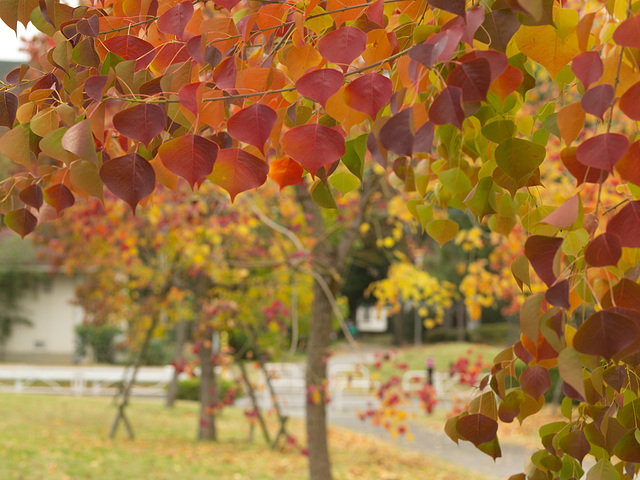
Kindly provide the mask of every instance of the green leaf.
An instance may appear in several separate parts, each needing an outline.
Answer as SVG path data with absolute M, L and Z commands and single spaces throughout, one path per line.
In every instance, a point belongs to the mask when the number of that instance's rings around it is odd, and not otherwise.
M 336 203 L 335 198 L 329 187 L 320 180 L 316 180 L 310 189 L 311 196 L 315 203 L 322 207 L 330 209 L 337 209 L 338 207 Z
M 63 148 L 61 143 L 64 135 L 68 130 L 65 126 L 49 133 L 43 137 L 39 144 L 42 153 L 52 158 L 63 162 L 68 165 L 78 158 L 77 156 L 68 151 Z
M 524 255 L 520 255 L 513 260 L 511 266 L 511 271 L 521 290 L 523 290 L 523 284 L 531 289 L 530 277 L 529 264 L 528 259 Z
M 559 353 L 558 362 L 558 367 L 560 375 L 563 381 L 569 385 L 585 399 L 586 395 L 582 373 L 582 363 L 580 354 L 573 347 L 567 347 Z
M 586 480 L 620 480 L 620 476 L 616 469 L 613 466 L 610 460 L 604 458 L 599 461 L 588 471 L 586 476 Z
M 433 207 L 430 205 L 417 205 L 416 208 L 417 215 L 422 227 L 423 232 L 424 232 L 428 223 L 432 220 L 433 216 Z
M 579 256 L 584 248 L 589 242 L 589 236 L 588 232 L 584 229 L 579 229 L 568 232 L 563 243 L 562 248 L 563 253 L 570 256 L 577 257 Z
M 334 188 L 340 192 L 344 196 L 350 192 L 356 189 L 360 186 L 360 180 L 355 176 L 347 172 L 337 172 L 330 177 L 329 180 Z
M 530 141 L 518 138 L 509 138 L 498 145 L 495 152 L 496 162 L 501 169 L 521 186 L 524 181 L 538 168 L 543 161 L 546 155 L 546 149 L 542 146 Z
M 70 176 L 72 184 L 79 189 L 88 194 L 103 200 L 103 184 L 99 174 L 99 169 L 94 163 L 84 160 L 80 160 L 73 163 L 70 170 Z
M 561 407 L 561 412 L 564 417 L 570 420 L 571 420 L 572 416 L 572 405 L 573 401 L 570 397 L 566 397 L 562 400 Z
M 468 194 L 472 187 L 470 181 L 464 172 L 460 168 L 456 167 L 455 168 L 449 169 L 439 173 L 438 178 L 443 185 L 455 196 Z
M 483 136 L 492 142 L 496 143 L 500 143 L 515 135 L 516 131 L 516 126 L 512 120 L 499 120 L 487 124 L 482 128 L 481 132 Z
M 496 213 L 497 209 L 496 195 L 494 183 L 491 177 L 484 177 L 476 184 L 465 199 L 464 201 L 467 206 L 473 213 L 477 214 L 480 222 L 487 215 Z
M 459 230 L 459 225 L 455 222 L 449 219 L 439 219 L 430 221 L 426 226 L 426 233 L 438 242 L 440 246 L 449 241 L 455 238 Z

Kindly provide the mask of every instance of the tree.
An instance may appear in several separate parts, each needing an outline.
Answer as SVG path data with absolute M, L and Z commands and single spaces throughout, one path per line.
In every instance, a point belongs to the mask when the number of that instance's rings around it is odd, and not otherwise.
M 638 266 L 640 193 L 634 123 L 640 119 L 638 62 L 640 6 L 629 1 L 585 2 L 545 0 L 499 0 L 475 4 L 461 0 L 372 1 L 344 0 L 277 2 L 218 0 L 207 2 L 130 2 L 111 0 L 73 9 L 54 0 L 42 3 L 3 3 L 0 16 L 10 28 L 30 20 L 55 43 L 37 68 L 21 67 L 10 74 L 2 93 L 0 153 L 23 168 L 2 183 L 6 193 L 0 205 L 6 225 L 24 237 L 43 221 L 59 216 L 81 196 L 102 197 L 104 185 L 134 210 L 152 194 L 157 183 L 172 186 L 180 176 L 194 189 L 208 179 L 228 190 L 232 200 L 241 192 L 261 186 L 269 175 L 282 186 L 296 184 L 316 234 L 325 228 L 315 206 L 336 207 L 341 194 L 361 185 L 364 165 L 377 164 L 391 186 L 412 193 L 408 205 L 429 235 L 442 244 L 456 237 L 459 226 L 447 216 L 455 209 L 467 210 L 497 233 L 508 236 L 517 224 L 528 234 L 521 256 L 511 266 L 519 286 L 529 285 L 530 267 L 544 284 L 544 292 L 529 295 L 520 309 L 521 341 L 498 357 L 490 376 L 480 382 L 483 392 L 464 415 L 450 421 L 446 430 L 456 439 L 468 440 L 492 456 L 498 456 L 497 420 L 522 419 L 540 409 L 549 371 L 557 363 L 567 396 L 580 402 L 576 408 L 566 403 L 567 423 L 544 429 L 546 449 L 534 455 L 529 478 L 549 478 L 579 471 L 582 459 L 589 450 L 598 458 L 593 475 L 615 477 L 635 473 L 639 450 L 634 434 L 638 389 L 635 377 L 640 349 Z M 340 267 L 348 240 L 318 243 L 314 251 L 320 261 Z M 311 478 L 330 478 L 327 452 L 311 433 Z M 556 180 L 572 178 L 562 195 L 540 196 L 542 174 L 556 170 Z M 319 300 L 340 272 L 339 267 L 315 277 Z M 327 322 L 314 320 L 313 342 L 323 348 Z M 322 357 L 314 352 L 310 357 L 310 374 L 323 372 L 312 368 Z M 323 421 L 321 408 L 310 407 L 310 417 Z M 328 305 L 318 303 L 316 312 L 328 317 Z M 516 357 L 528 366 L 516 376 Z M 515 375 L 521 386 L 507 388 Z
M 221 403 L 213 369 L 223 355 L 213 348 L 213 336 L 220 333 L 261 328 L 262 311 L 278 300 L 289 301 L 293 277 L 301 285 L 300 294 L 296 294 L 301 318 L 310 304 L 303 288 L 310 288 L 303 275 L 287 267 L 287 246 L 274 241 L 269 228 L 262 224 L 249 205 L 241 201 L 234 206 L 225 201 L 219 191 L 210 184 L 202 187 L 197 198 L 186 198 L 172 191 L 155 192 L 164 199 L 139 216 L 130 216 L 123 205 L 108 194 L 103 204 L 95 199 L 69 212 L 65 220 L 49 227 L 39 239 L 47 248 L 49 260 L 71 273 L 80 273 L 85 278 L 77 292 L 77 300 L 87 314 L 85 322 L 95 327 L 114 327 L 127 323 L 130 348 L 138 357 L 137 362 L 144 360 L 151 337 L 165 337 L 169 329 L 181 330 L 186 322 L 192 322 L 201 371 L 201 412 L 199 439 L 216 439 L 215 413 Z M 260 342 L 273 356 L 278 348 L 290 347 L 280 332 L 277 343 L 265 333 Z M 267 197 L 262 206 L 270 205 Z

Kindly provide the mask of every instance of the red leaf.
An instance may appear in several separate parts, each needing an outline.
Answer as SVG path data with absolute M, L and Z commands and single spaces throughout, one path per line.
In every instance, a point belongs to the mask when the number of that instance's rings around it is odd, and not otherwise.
M 314 177 L 317 170 L 326 165 L 329 165 L 338 160 L 343 156 L 346 150 L 344 137 L 337 131 L 322 125 L 316 124 L 309 124 L 295 127 L 289 130 L 283 135 L 281 143 L 286 153 L 308 170 Z
M 254 104 L 235 113 L 228 121 L 227 128 L 229 135 L 238 140 L 254 146 L 264 153 L 264 145 L 269 137 L 277 119 L 277 113 L 271 108 L 262 104 Z
M 587 91 L 581 99 L 581 104 L 584 111 L 593 115 L 601 119 L 602 120 L 606 111 L 610 108 L 614 98 L 614 90 L 612 85 L 606 84 L 601 84 Z
M 380 26 L 384 25 L 384 0 L 373 0 L 370 5 L 367 9 L 366 17 L 371 21 L 375 23 Z
M 139 71 L 147 67 L 155 57 L 155 51 L 152 44 L 135 36 L 129 35 L 118 35 L 110 38 L 104 41 L 104 45 L 107 50 L 118 55 L 126 60 L 136 60 L 135 71 Z
M 640 82 L 637 82 L 628 89 L 620 98 L 618 106 L 627 116 L 633 120 L 640 121 Z
M 232 8 L 239 3 L 240 3 L 241 0 L 213 0 L 213 3 L 225 8 L 230 12 Z
M 476 446 L 490 441 L 496 437 L 498 424 L 495 420 L 482 414 L 478 413 L 479 414 L 470 414 L 459 417 L 456 423 L 456 428 L 459 436 L 471 442 Z
M 344 93 L 345 102 L 350 107 L 358 111 L 365 113 L 375 120 L 378 111 L 389 103 L 393 90 L 393 85 L 390 79 L 378 73 L 370 73 L 358 78 L 346 86 Z
M 601 267 L 611 265 L 617 265 L 622 253 L 620 238 L 616 235 L 606 232 L 596 237 L 590 242 L 585 251 L 585 259 L 588 264 L 595 267 Z
M 5 126 L 9 128 L 12 128 L 15 121 L 18 105 L 18 100 L 17 96 L 10 92 L 0 92 L 0 126 Z
M 19 197 L 21 201 L 27 205 L 39 210 L 43 203 L 43 194 L 42 190 L 40 186 L 36 184 L 32 184 L 20 191 Z
M 462 88 L 462 100 L 465 102 L 481 102 L 486 100 L 486 96 L 491 82 L 491 68 L 489 62 L 483 58 L 478 58 L 456 65 L 451 71 L 447 79 L 447 85 Z
M 265 161 L 243 150 L 234 148 L 230 149 L 219 149 L 212 172 L 208 176 L 209 180 L 223 188 L 229 193 L 232 202 L 239 193 L 258 187 L 265 183 L 269 169 Z
M 578 352 L 589 355 L 600 355 L 606 359 L 610 359 L 625 348 L 633 343 L 639 334 L 638 327 L 634 321 L 621 315 L 612 312 L 608 310 L 604 310 L 591 315 L 578 329 L 573 340 L 573 346 Z
M 586 437 L 585 433 L 581 430 L 575 430 L 567 433 L 559 438 L 558 444 L 564 452 L 577 460 L 581 465 L 584 458 L 589 452 L 591 448 L 591 445 Z
M 561 160 L 567 169 L 577 180 L 577 184 L 578 186 L 584 183 L 595 183 L 604 182 L 609 174 L 607 171 L 586 166 L 579 162 L 578 162 L 576 154 L 577 147 L 566 147 L 561 152 Z
M 622 22 L 613 33 L 613 39 L 618 45 L 635 48 L 640 48 L 640 12 Z
M 114 127 L 123 135 L 127 137 L 140 142 L 147 146 L 151 141 L 165 129 L 166 125 L 166 115 L 164 110 L 161 106 L 154 104 L 144 103 L 119 112 L 114 115 L 113 120 Z
M 171 65 L 184 62 L 190 59 L 190 56 L 185 43 L 177 42 L 171 42 L 161 45 L 159 48 L 156 56 L 151 63 L 150 67 L 158 71 L 163 71 Z M 137 64 L 135 69 L 138 69 Z
M 462 106 L 462 90 L 458 87 L 445 87 L 432 103 L 429 109 L 429 117 L 432 123 L 436 125 L 440 125 L 450 123 L 461 130 L 463 121 L 465 116 Z
M 613 289 L 604 294 L 601 300 L 602 307 L 605 309 L 616 307 L 640 312 L 640 285 L 632 280 L 623 277 L 613 288 Z
M 543 281 L 550 287 L 555 282 L 556 276 L 553 269 L 553 265 L 556 253 L 563 242 L 562 238 L 542 236 L 543 235 L 533 235 L 526 240 L 525 245 L 525 255 L 529 260 L 534 270 Z
M 328 61 L 340 65 L 344 73 L 350 64 L 365 51 L 367 42 L 367 34 L 358 28 L 346 26 L 322 36 L 318 43 L 318 49 L 322 56 Z
M 98 162 L 90 120 L 86 119 L 70 127 L 64 134 L 61 141 L 61 146 L 66 150 L 76 155 L 81 158 L 97 164 Z
M 156 177 L 154 169 L 149 162 L 137 153 L 134 153 L 112 159 L 103 164 L 100 170 L 100 177 L 109 190 L 115 195 L 127 203 L 134 214 L 137 204 L 152 193 L 155 188 L 155 181 Z
M 227 90 L 233 90 L 235 87 L 237 73 L 236 60 L 236 56 L 231 56 L 226 58 L 219 64 L 215 68 L 212 73 L 212 79 L 220 89 Z
M 618 236 L 622 247 L 626 247 L 635 248 L 640 247 L 640 201 L 631 201 L 610 219 L 606 228 L 606 232 Z
M 193 5 L 191 1 L 185 1 L 177 5 L 176 5 L 164 13 L 158 18 L 157 23 L 158 30 L 163 33 L 175 35 L 181 37 L 187 25 L 193 14 Z
M 463 17 L 465 16 L 465 10 L 466 4 L 465 0 L 428 0 L 428 2 L 433 8 L 437 8 Z
M 413 146 L 413 151 L 416 153 L 431 153 L 433 145 L 434 135 L 434 126 L 432 122 L 428 121 L 418 129 L 415 134 L 415 140 Z
M 485 16 L 485 12 L 484 8 L 481 4 L 480 6 L 474 7 L 466 11 L 466 23 L 464 27 L 464 34 L 461 40 L 471 46 L 473 46 L 473 39 L 477 31 L 480 26 L 484 22 Z
M 437 56 L 436 60 L 440 62 L 449 62 L 457 49 L 462 37 L 464 33 L 464 29 L 459 25 L 454 25 L 449 28 L 429 37 L 426 43 L 438 46 L 438 49 L 442 48 L 442 51 Z M 442 41 L 446 41 L 443 48 L 439 46 Z
M 337 92 L 339 91 L 344 81 L 344 75 L 339 71 L 334 69 L 326 68 L 308 72 L 298 79 L 295 84 L 299 93 L 319 103 L 324 107 L 328 99 Z
M 569 283 L 566 279 L 556 283 L 547 290 L 544 297 L 547 302 L 551 305 L 567 309 L 570 307 L 569 296 Z
M 437 57 L 443 52 L 447 42 L 446 38 L 444 38 L 435 44 L 426 43 L 415 45 L 409 50 L 408 54 L 411 59 L 423 65 L 428 68 L 431 68 L 436 61 Z
M 504 53 L 490 49 L 488 50 L 474 50 L 462 56 L 457 60 L 460 62 L 468 62 L 469 60 L 482 58 L 489 62 L 491 73 L 491 83 L 505 72 L 509 66 L 508 59 Z
M 551 382 L 548 370 L 545 367 L 537 366 L 528 366 L 521 374 L 519 378 L 520 385 L 524 393 L 528 395 L 537 401 L 551 386 Z
M 486 13 L 482 27 L 477 30 L 475 38 L 484 43 L 489 44 L 490 48 L 504 52 L 512 37 L 517 32 L 521 25 L 516 15 L 509 9 L 497 9 Z
M 97 76 L 92 76 L 86 79 L 84 85 L 86 94 L 91 98 L 99 102 L 102 101 L 104 90 L 106 86 L 108 78 L 106 75 L 95 75 Z
M 11 211 L 3 217 L 4 224 L 12 230 L 19 234 L 23 238 L 34 230 L 37 225 L 37 220 L 35 216 L 25 208 L 15 210 Z
M 623 157 L 627 150 L 629 145 L 628 139 L 625 135 L 616 133 L 604 133 L 590 138 L 586 140 L 577 148 L 576 155 L 577 160 L 584 165 L 612 172 L 615 164 Z
M 202 83 L 203 82 L 196 82 L 183 86 L 178 92 L 178 98 L 181 105 L 195 115 L 197 115 L 200 107 L 201 99 L 198 95 L 198 90 Z
M 503 101 L 512 93 L 518 90 L 522 84 L 525 76 L 521 70 L 511 65 L 508 65 L 504 73 L 497 78 L 490 86 L 491 91 L 497 94 Z
M 96 38 L 99 36 L 100 28 L 100 24 L 98 15 L 94 15 L 87 19 L 82 19 L 78 21 L 77 26 L 77 31 L 81 34 L 90 37 Z
M 574 224 L 578 217 L 580 203 L 578 195 L 574 195 L 541 221 L 561 229 L 569 227 Z
M 56 184 L 44 190 L 44 200 L 55 209 L 58 214 L 63 210 L 71 206 L 75 203 L 75 199 L 71 191 L 63 184 Z
M 407 156 L 411 156 L 413 152 L 414 136 L 412 132 L 413 114 L 413 110 L 409 108 L 398 113 L 389 119 L 381 128 L 379 134 L 379 140 L 383 147 L 388 150 L 399 155 Z
M 299 184 L 302 180 L 304 170 L 302 166 L 289 157 L 283 157 L 272 162 L 269 166 L 269 176 L 279 185 L 281 190 L 286 186 Z
M 589 88 L 590 84 L 594 83 L 600 79 L 604 71 L 604 66 L 598 51 L 589 51 L 578 54 L 572 61 L 571 67 L 574 74 L 583 84 L 586 90 Z
M 202 182 L 213 170 L 218 152 L 218 145 L 210 140 L 198 135 L 185 135 L 163 143 L 157 152 L 161 160 L 165 167 L 175 174 L 187 180 L 193 190 L 196 183 Z

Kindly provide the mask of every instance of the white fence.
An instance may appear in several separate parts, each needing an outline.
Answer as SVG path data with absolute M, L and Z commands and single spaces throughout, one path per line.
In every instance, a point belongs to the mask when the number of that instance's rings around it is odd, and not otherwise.
M 0 365 L 0 392 L 31 393 L 49 393 L 96 396 L 116 394 L 125 374 L 125 367 L 83 366 Z M 330 397 L 329 409 L 337 411 L 377 407 L 378 401 L 375 395 L 379 382 L 371 378 L 369 370 L 361 364 L 343 363 L 330 363 L 327 372 Z M 300 414 L 304 410 L 307 400 L 307 392 L 304 369 L 300 364 L 273 363 L 265 365 L 283 414 Z M 140 367 L 131 394 L 137 396 L 163 396 L 173 374 L 173 366 L 159 367 Z M 457 376 L 451 377 L 446 374 L 434 372 L 434 386 L 438 399 L 448 399 L 461 392 Z M 425 370 L 406 371 L 402 378 L 402 388 L 406 393 L 421 389 L 426 379 Z M 273 409 L 273 400 L 263 377 L 257 383 L 256 395 L 260 408 Z M 132 368 L 127 370 L 127 381 L 131 378 Z
M 0 392 L 31 393 L 51 393 L 80 395 L 112 395 L 117 393 L 125 375 L 125 367 L 59 366 L 13 365 L 0 365 Z M 132 394 L 138 396 L 164 396 L 166 385 L 170 382 L 174 370 L 172 366 L 164 367 L 141 367 L 138 371 Z M 133 371 L 130 367 L 127 371 L 126 381 L 130 380 Z

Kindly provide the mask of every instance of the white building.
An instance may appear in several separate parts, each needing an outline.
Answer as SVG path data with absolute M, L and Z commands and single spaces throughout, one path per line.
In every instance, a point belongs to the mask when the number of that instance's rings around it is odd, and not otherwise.
M 37 262 L 33 248 L 28 240 L 22 240 L 14 234 L 0 235 L 0 267 L 3 271 L 24 272 L 28 274 L 37 273 L 38 282 L 26 282 L 29 286 L 19 286 L 20 293 L 14 296 L 17 306 L 10 311 L 29 321 L 30 325 L 19 323 L 13 324 L 11 333 L 4 343 L 0 345 L 0 361 L 18 363 L 46 363 L 69 364 L 73 362 L 75 350 L 75 326 L 82 322 L 83 316 L 81 307 L 71 304 L 75 294 L 75 279 L 61 273 L 55 274 L 48 273 L 49 268 Z M 6 309 L 6 305 L 0 305 L 0 309 Z
M 21 315 L 30 321 L 31 325 L 16 324 L 11 335 L 3 346 L 0 346 L 0 360 L 5 362 L 69 364 L 73 362 L 75 350 L 75 326 L 82 322 L 82 308 L 71 303 L 75 290 L 75 279 L 62 274 L 56 274 L 46 278 L 24 293 L 18 302 Z

